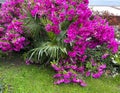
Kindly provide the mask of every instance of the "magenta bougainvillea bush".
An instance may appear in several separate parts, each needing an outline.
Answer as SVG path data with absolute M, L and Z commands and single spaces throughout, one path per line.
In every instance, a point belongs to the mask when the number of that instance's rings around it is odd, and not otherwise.
M 9 1 L 6 1 L 2 6 L 0 10 L 0 48 L 1 50 L 6 52 L 7 51 L 20 51 L 20 49 L 22 49 L 24 47 L 25 43 L 25 38 L 23 34 L 24 34 L 23 26 L 23 22 L 19 20 L 23 16 L 21 12 L 21 7 L 23 6 L 19 6 L 23 3 L 23 0 L 13 0 Z
M 7 0 L 2 6 L 0 10 L 0 49 L 5 52 L 17 51 L 18 53 L 26 47 L 29 46 L 33 46 L 28 50 L 28 56 L 26 63 L 29 64 L 32 62 L 41 62 L 42 60 L 45 62 L 51 62 L 51 65 L 56 72 L 57 72 L 54 76 L 55 80 L 54 84 L 69 83 L 71 82 L 80 84 L 82 87 L 87 85 L 83 79 L 86 77 L 92 76 L 93 78 L 97 78 L 101 77 L 107 67 L 106 59 L 112 54 L 117 53 L 119 45 L 115 38 L 114 28 L 108 24 L 106 20 L 101 18 L 97 16 L 93 16 L 91 11 L 88 7 L 89 1 L 87 0 Z

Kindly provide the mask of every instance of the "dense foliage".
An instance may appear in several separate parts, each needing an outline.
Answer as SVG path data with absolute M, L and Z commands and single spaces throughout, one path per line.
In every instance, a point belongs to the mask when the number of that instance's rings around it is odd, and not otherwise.
M 10 52 L 15 51 L 19 52 L 24 49 L 24 51 L 28 51 L 27 54 L 28 58 L 26 62 L 28 65 L 32 62 L 36 62 L 42 64 L 47 62 L 47 63 L 51 62 L 52 67 L 56 70 L 57 74 L 53 77 L 56 78 L 55 84 L 68 83 L 73 82 L 78 83 L 82 86 L 86 86 L 86 83 L 82 80 L 84 76 L 89 77 L 87 76 L 91 76 L 94 78 L 99 78 L 104 72 L 109 61 L 103 61 L 113 54 L 117 53 L 118 49 L 118 43 L 115 38 L 114 28 L 108 24 L 105 19 L 103 19 L 97 16 L 92 16 L 92 11 L 88 8 L 89 0 L 27 0 L 9 0 L 3 4 L 0 10 L 0 49 L 5 52 Z

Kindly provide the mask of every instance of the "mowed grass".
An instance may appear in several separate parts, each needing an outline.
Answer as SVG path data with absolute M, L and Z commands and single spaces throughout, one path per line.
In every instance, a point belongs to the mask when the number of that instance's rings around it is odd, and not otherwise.
M 104 76 L 99 79 L 97 79 L 87 78 L 86 81 L 88 85 L 87 87 L 82 87 L 77 84 L 67 84 L 55 85 L 53 84 L 54 80 L 53 79 L 53 75 L 56 73 L 51 69 L 53 68 L 47 67 L 48 68 L 43 67 L 39 67 L 35 65 L 28 65 L 30 66 L 25 65 L 22 61 L 21 64 L 19 61 L 17 64 L 13 62 L 8 62 L 10 61 L 5 62 L 1 61 L 3 62 L 0 62 L 0 73 L 4 78 L 4 82 L 8 85 L 12 87 L 12 93 L 120 93 L 120 76 L 118 76 L 114 78 L 109 78 Z M 17 63 L 17 60 L 16 61 Z

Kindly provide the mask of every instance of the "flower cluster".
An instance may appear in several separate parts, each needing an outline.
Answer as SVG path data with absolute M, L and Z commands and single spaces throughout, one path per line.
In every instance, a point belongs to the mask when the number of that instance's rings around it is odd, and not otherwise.
M 22 2 L 23 4 L 24 0 L 9 0 L 7 1 L 3 4 L 2 5 L 0 9 L 0 24 L 8 24 L 15 18 L 19 18 L 20 17 L 22 12 L 21 13 L 22 6 Z
M 98 78 L 101 77 L 101 76 L 104 72 L 105 68 L 106 70 L 106 65 L 104 63 L 102 66 L 101 64 L 98 68 L 98 72 L 96 73 L 92 73 L 92 77 L 94 78 Z
M 66 60 L 62 60 L 58 63 L 54 63 L 53 61 L 52 66 L 57 73 L 57 74 L 54 75 L 54 78 L 57 80 L 53 83 L 57 84 L 66 83 L 74 82 L 72 83 L 77 83 L 82 86 L 84 87 L 88 85 L 84 82 L 86 81 L 81 80 L 83 79 L 83 76 L 87 76 L 85 77 L 92 76 L 93 78 L 97 78 L 101 77 L 104 72 L 105 68 L 106 70 L 106 65 L 104 64 L 97 66 L 96 71 L 91 71 L 89 68 L 88 71 L 86 67 L 82 65 L 83 66 L 76 65 L 76 62 L 75 61 L 73 62 L 68 59 Z M 95 64 L 94 66 L 96 66 Z
M 34 3 L 36 4 L 32 5 L 31 6 L 31 13 L 33 17 L 38 16 L 40 19 L 43 15 L 44 16 L 50 21 L 51 21 L 50 25 L 49 22 L 46 26 L 46 31 L 50 32 L 54 32 L 56 34 L 60 34 L 61 30 L 62 30 L 60 24 L 67 20 L 71 21 L 78 17 L 90 16 L 91 14 L 91 12 L 89 8 L 87 8 L 88 0 L 82 0 L 84 1 L 78 0 L 43 0 L 45 1 L 39 0 L 34 0 Z M 85 11 L 86 13 L 83 12 Z
M 57 74 L 54 75 L 54 78 L 57 80 L 53 83 L 56 84 L 66 83 L 65 84 L 72 82 L 75 83 L 77 83 L 82 86 L 84 87 L 88 85 L 82 80 L 82 76 L 81 78 L 80 75 L 81 73 L 83 76 L 84 72 L 84 68 L 85 70 L 84 66 L 78 67 L 76 64 L 76 62 L 70 63 L 70 61 L 68 60 L 62 60 L 58 63 L 60 64 L 52 63 L 52 67 L 55 68 L 53 69 L 57 71 Z
M 17 21 L 16 19 L 12 21 L 11 24 L 9 24 L 6 30 L 6 32 L 0 39 L 0 47 L 2 50 L 3 51 L 14 51 L 12 50 L 16 51 L 20 51 L 20 48 L 21 50 L 24 46 L 25 42 L 25 37 L 21 36 L 23 33 L 23 29 L 22 25 L 23 23 L 18 21 L 18 19 Z
M 114 28 L 108 25 L 105 21 L 106 20 L 100 19 L 102 18 L 99 18 L 95 19 L 91 21 L 87 21 L 84 23 L 83 24 L 82 22 L 82 27 L 77 26 L 77 25 L 81 25 L 79 21 L 78 23 L 75 22 L 70 25 L 67 32 L 67 38 L 65 40 L 66 43 L 73 43 L 73 47 L 72 51 L 71 51 L 68 53 L 70 57 L 72 57 L 76 58 L 77 56 L 82 57 L 81 62 L 83 58 L 84 61 L 84 56 L 87 49 L 87 48 L 94 49 L 99 45 L 101 45 L 106 44 L 106 48 L 107 48 L 111 49 L 113 53 L 116 53 L 118 50 L 118 43 L 115 39 L 114 34 Z M 108 34 L 109 32 L 109 36 Z
M 23 0 L 9 0 L 5 2 L 0 9 L 0 27 L 1 25 L 0 30 L 0 49 L 5 52 L 8 51 L 20 51 L 20 49 L 24 48 L 25 42 L 26 40 L 24 36 L 23 35 L 24 33 L 23 28 L 22 24 L 23 26 L 23 22 L 20 21 L 20 19 L 21 19 L 23 15 L 22 14 L 22 3 L 25 1 Z

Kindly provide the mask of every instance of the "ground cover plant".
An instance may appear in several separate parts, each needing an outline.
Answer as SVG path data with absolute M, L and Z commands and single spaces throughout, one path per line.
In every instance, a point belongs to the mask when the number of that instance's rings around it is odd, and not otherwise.
M 26 64 L 36 63 L 43 64 L 50 64 L 57 73 L 54 76 L 55 80 L 54 84 L 68 83 L 72 82 L 77 83 L 82 86 L 86 86 L 87 85 L 83 79 L 85 77 L 90 77 L 97 78 L 101 77 L 105 70 L 112 70 L 111 59 L 110 57 L 114 54 L 118 52 L 118 48 L 119 44 L 115 37 L 114 27 L 110 26 L 108 22 L 104 19 L 98 16 L 92 16 L 92 11 L 88 8 L 89 0 L 7 0 L 2 6 L 0 10 L 0 49 L 4 52 L 9 52 L 25 53 L 26 60 Z

